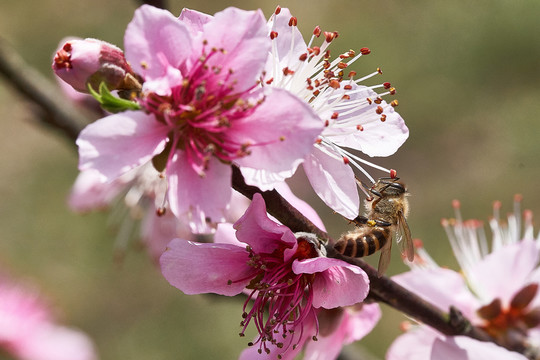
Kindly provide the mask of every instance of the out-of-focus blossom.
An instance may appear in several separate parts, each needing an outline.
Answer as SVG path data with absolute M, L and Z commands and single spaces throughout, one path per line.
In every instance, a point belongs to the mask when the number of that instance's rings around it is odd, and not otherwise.
M 88 93 L 88 84 L 94 89 L 98 89 L 100 83 L 104 82 L 110 90 L 130 90 L 137 87 L 138 82 L 135 77 L 130 66 L 127 62 L 121 49 L 109 43 L 100 40 L 92 39 L 74 39 L 66 40 L 56 53 L 53 60 L 52 67 L 56 75 L 79 92 Z
M 417 246 L 418 255 L 411 265 L 412 271 L 392 277 L 395 281 L 443 309 L 454 306 L 474 325 L 481 328 L 503 345 L 512 348 L 527 346 L 537 352 L 540 348 L 540 298 L 538 288 L 540 284 L 539 243 L 533 236 L 532 213 L 526 210 L 523 215 L 524 223 L 523 227 L 518 197 L 515 204 L 515 212 L 509 215 L 506 222 L 499 218 L 500 202 L 495 202 L 494 216 L 489 222 L 492 232 L 491 253 L 488 249 L 488 242 L 481 220 L 463 221 L 459 209 L 459 202 L 454 202 L 456 218 L 442 221 L 457 260 L 461 266 L 461 273 L 439 267 L 421 246 Z M 509 351 L 492 343 L 488 343 L 461 336 L 453 337 L 445 336 L 420 324 L 398 338 L 389 349 L 387 356 L 388 360 L 403 359 L 441 359 L 445 358 L 476 359 L 526 359 L 521 354 Z
M 171 284 L 187 294 L 214 293 L 231 296 L 246 292 L 250 294 L 244 305 L 241 335 L 252 321 L 260 336 L 250 345 L 258 347 L 258 351 L 283 356 L 305 342 L 304 336 L 316 336 L 319 330 L 308 325 L 311 318 L 315 319 L 317 309 L 330 309 L 357 304 L 367 296 L 369 281 L 366 274 L 359 268 L 339 260 L 325 257 L 319 242 L 312 234 L 300 233 L 294 234 L 286 227 L 268 219 L 264 201 L 259 194 L 255 194 L 252 203 L 242 218 L 235 223 L 236 234 L 227 224 L 219 224 L 214 244 L 204 244 L 177 239 L 172 241 L 160 260 L 163 275 Z
M 291 349 L 281 356 L 283 360 L 292 359 L 300 352 L 304 352 L 303 360 L 332 360 L 338 357 L 344 345 L 360 340 L 371 331 L 378 322 L 381 316 L 380 307 L 376 304 L 361 304 L 352 306 L 327 309 L 322 308 L 316 310 L 316 319 L 313 315 L 306 319 L 304 325 L 304 332 L 297 344 L 293 344 Z M 275 354 L 278 350 L 275 345 L 271 344 L 269 353 L 260 354 L 256 347 L 249 347 L 242 352 L 239 360 L 275 359 Z M 285 348 L 295 339 L 281 337 L 279 341 L 283 343 Z M 313 338 L 312 334 L 318 332 L 317 337 Z
M 97 356 L 91 340 L 80 331 L 57 324 L 52 315 L 50 307 L 40 297 L 35 291 L 14 283 L 4 276 L 0 276 L 0 353 L 4 352 L 17 359 L 24 360 L 96 360 Z
M 374 182 L 373 177 L 362 167 L 366 165 L 383 171 L 389 174 L 389 170 L 368 162 L 348 149 L 360 151 L 369 156 L 388 156 L 394 153 L 408 137 L 409 131 L 400 115 L 394 111 L 397 99 L 388 104 L 382 97 L 386 95 L 394 95 L 395 89 L 388 83 L 369 86 L 361 85 L 368 79 L 381 73 L 380 69 L 359 79 L 354 71 L 350 70 L 351 65 L 362 56 L 370 53 L 369 48 L 362 48 L 357 54 L 352 50 L 338 56 L 332 60 L 328 49 L 331 43 L 339 35 L 335 32 L 322 32 L 320 28 L 316 27 L 310 42 L 306 44 L 296 25 L 297 21 L 290 13 L 288 9 L 278 7 L 268 23 L 272 44 L 271 55 L 266 65 L 263 85 L 288 90 L 313 108 L 325 126 L 310 154 L 303 163 L 303 167 L 314 190 L 329 207 L 349 219 L 355 218 L 359 211 L 359 199 L 357 185 L 352 167 L 359 169 L 367 178 Z M 257 185 L 262 189 L 272 188 L 275 182 L 281 180 L 276 174 L 267 175 L 264 171 L 247 169 L 243 172 L 247 182 Z M 320 46 L 313 45 L 314 40 L 322 35 L 324 40 Z M 281 173 L 283 178 L 289 177 L 290 173 Z M 382 93 L 376 93 L 376 89 L 383 89 Z
M 208 237 L 194 235 L 188 219 L 179 219 L 166 209 L 166 193 L 167 187 L 166 180 L 148 163 L 132 170 L 111 182 L 102 182 L 99 173 L 91 169 L 80 173 L 75 182 L 68 201 L 72 210 L 79 212 L 85 212 L 108 209 L 112 209 L 111 220 L 118 228 L 115 247 L 118 255 L 122 256 L 126 246 L 131 238 L 139 238 L 152 258 L 157 261 L 170 241 L 175 238 L 181 238 L 196 241 Z M 249 200 L 237 192 L 233 192 L 230 207 L 226 210 L 225 221 L 233 222 L 240 218 L 249 204 Z M 215 229 L 216 224 L 207 222 L 205 233 L 212 233 Z M 140 221 L 140 230 L 136 227 Z
M 309 152 L 323 125 L 311 107 L 285 90 L 262 88 L 258 85 L 271 45 L 267 32 L 266 22 L 260 11 L 246 11 L 230 8 L 218 13 L 214 17 L 187 10 L 178 19 L 166 11 L 144 5 L 138 9 L 125 34 L 125 56 L 135 72 L 144 82 L 140 96 L 136 100 L 144 111 L 128 111 L 105 117 L 86 127 L 77 140 L 80 158 L 79 168 L 83 171 L 94 169 L 98 171 L 103 181 L 112 181 L 135 167 L 150 162 L 166 177 L 168 185 L 168 204 L 175 216 L 188 216 L 197 231 L 204 231 L 207 220 L 222 221 L 231 196 L 231 162 L 246 168 L 264 169 L 272 174 L 295 170 Z

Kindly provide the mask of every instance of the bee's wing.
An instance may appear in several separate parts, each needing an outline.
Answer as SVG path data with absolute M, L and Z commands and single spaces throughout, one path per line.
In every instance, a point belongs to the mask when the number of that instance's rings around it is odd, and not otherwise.
M 386 271 L 390 263 L 391 255 L 392 239 L 389 239 L 385 245 L 381 250 L 381 254 L 379 259 L 378 268 L 378 273 L 379 277 L 383 275 Z
M 400 211 L 398 215 L 397 240 L 400 245 L 401 254 L 404 255 L 406 254 L 408 260 L 411 262 L 414 260 L 414 247 L 410 229 L 406 221 L 404 214 Z

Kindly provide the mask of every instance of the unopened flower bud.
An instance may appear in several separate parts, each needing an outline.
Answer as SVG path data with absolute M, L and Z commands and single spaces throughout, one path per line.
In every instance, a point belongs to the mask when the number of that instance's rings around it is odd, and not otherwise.
M 66 42 L 55 54 L 52 65 L 55 74 L 78 91 L 88 93 L 88 83 L 94 89 L 98 89 L 100 83 L 104 82 L 110 90 L 136 90 L 140 89 L 140 84 L 125 58 L 122 50 L 112 44 L 102 41 L 94 39 L 74 39 Z

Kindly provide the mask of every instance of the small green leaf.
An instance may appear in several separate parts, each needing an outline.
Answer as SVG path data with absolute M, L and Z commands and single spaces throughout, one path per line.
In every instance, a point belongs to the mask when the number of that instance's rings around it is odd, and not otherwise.
M 107 111 L 114 113 L 116 113 L 128 110 L 139 110 L 141 109 L 140 105 L 133 101 L 128 100 L 119 98 L 114 96 L 109 90 L 106 85 L 105 82 L 101 82 L 99 88 L 99 94 L 88 84 L 89 93 L 100 103 L 102 108 Z

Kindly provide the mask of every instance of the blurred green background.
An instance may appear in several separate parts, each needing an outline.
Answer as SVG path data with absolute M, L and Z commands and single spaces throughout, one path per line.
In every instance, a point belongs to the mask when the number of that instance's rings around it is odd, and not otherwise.
M 409 222 L 414 237 L 421 238 L 429 252 L 442 264 L 455 267 L 447 240 L 439 224 L 440 218 L 452 216 L 451 199 L 461 199 L 465 216 L 487 220 L 493 199 L 503 200 L 503 211 L 510 211 L 513 193 L 524 194 L 524 207 L 540 212 L 538 184 L 540 173 L 540 22 L 540 1 L 509 0 L 437 2 L 431 1 L 346 1 L 324 2 L 282 1 L 279 5 L 290 8 L 299 21 L 299 27 L 307 37 L 316 24 L 324 30 L 338 30 L 341 37 L 331 46 L 332 54 L 368 46 L 373 53 L 355 64 L 358 74 L 368 74 L 379 65 L 385 73 L 376 80 L 389 81 L 398 89 L 399 111 L 411 129 L 410 138 L 397 154 L 387 159 L 376 159 L 377 163 L 397 170 L 412 194 Z M 0 179 L 0 266 L 9 269 L 14 275 L 38 284 L 60 310 L 62 320 L 87 332 L 95 341 L 102 359 L 227 359 L 236 357 L 248 341 L 237 336 L 241 312 L 240 301 L 226 298 L 186 296 L 167 284 L 143 251 L 132 250 L 120 266 L 112 260 L 114 232 L 106 228 L 107 214 L 75 215 L 66 208 L 65 198 L 77 174 L 75 149 L 66 139 L 36 124 L 30 105 L 4 81 L 0 81 L 0 110 L 1 116 L 0 147 L 2 175 Z M 114 1 L 0 0 L 0 32 L 29 63 L 51 79 L 50 62 L 59 41 L 65 36 L 94 37 L 122 46 L 123 34 L 136 6 L 134 1 L 122 0 Z M 348 350 L 362 349 L 363 359 L 382 358 L 405 317 L 384 306 L 384 316 L 374 332 Z M 214 14 L 228 5 L 248 9 L 261 8 L 268 17 L 278 3 L 245 0 L 228 2 L 214 1 L 170 1 L 170 10 L 177 15 L 183 6 Z M 348 227 L 344 220 L 325 209 L 316 198 L 312 203 L 322 214 L 332 236 L 336 237 Z M 405 271 L 396 251 L 389 275 Z

